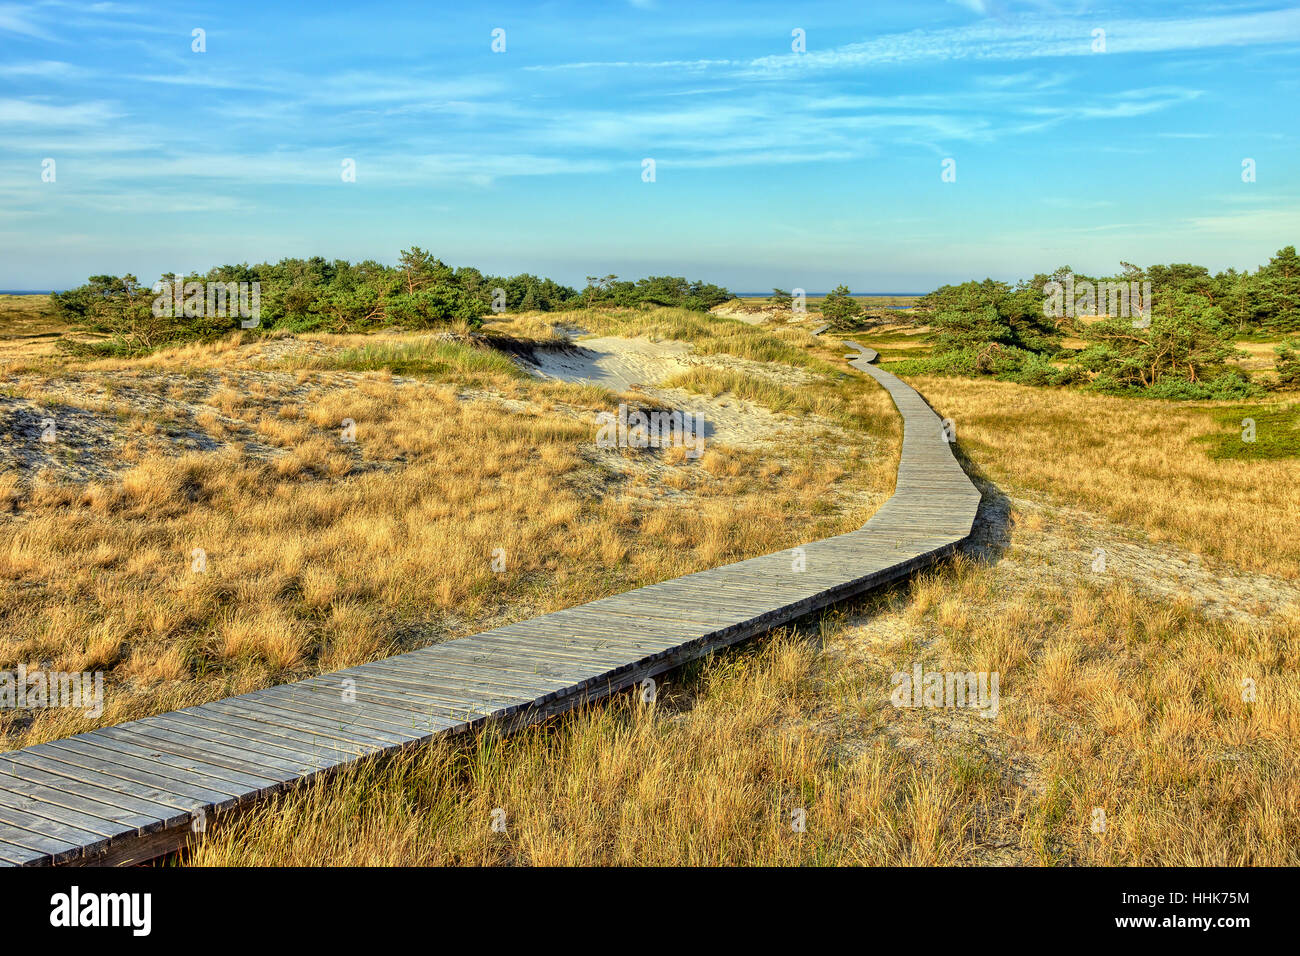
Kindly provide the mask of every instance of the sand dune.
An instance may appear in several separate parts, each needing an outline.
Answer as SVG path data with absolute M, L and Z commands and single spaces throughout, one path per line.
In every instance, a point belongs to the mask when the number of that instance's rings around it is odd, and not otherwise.
M 731 357 L 695 356 L 689 345 L 679 342 L 610 336 L 584 338 L 564 350 L 537 350 L 525 364 L 533 374 L 546 378 L 600 385 L 617 392 L 634 392 L 660 405 L 693 414 L 705 423 L 699 431 L 710 441 L 742 447 L 772 443 L 803 423 L 727 395 L 715 398 L 660 384 L 693 367 L 712 364 L 722 367 L 742 361 Z

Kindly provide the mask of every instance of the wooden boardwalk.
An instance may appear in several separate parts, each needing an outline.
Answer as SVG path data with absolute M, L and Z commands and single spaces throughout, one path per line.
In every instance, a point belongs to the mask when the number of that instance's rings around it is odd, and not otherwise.
M 980 496 L 952 454 L 938 417 L 912 388 L 870 364 L 876 353 L 847 342 L 856 352 L 849 362 L 887 388 L 904 420 L 904 437 L 895 493 L 862 529 L 784 551 L 693 574 L 357 667 L 0 754 L 0 865 L 125 864 L 150 859 L 182 847 L 199 821 L 220 820 L 295 784 L 371 756 L 417 746 L 436 736 L 466 731 L 491 718 L 520 726 L 635 685 L 645 679 L 911 573 L 950 552 L 970 534 Z

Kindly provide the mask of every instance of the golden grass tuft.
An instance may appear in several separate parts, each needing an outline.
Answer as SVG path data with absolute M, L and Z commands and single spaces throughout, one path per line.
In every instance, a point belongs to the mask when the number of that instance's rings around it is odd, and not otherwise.
M 1214 405 L 1110 397 L 1065 389 L 1047 390 L 993 381 L 927 376 L 912 382 L 942 414 L 955 420 L 959 444 L 995 482 L 1014 482 L 1016 486 L 1103 515 L 1118 524 L 1144 531 L 1150 538 L 1225 560 L 1239 568 L 1293 578 L 1300 576 L 1300 503 L 1300 460 L 1251 461 L 1210 459 L 1203 437 L 1219 430 L 1206 410 Z

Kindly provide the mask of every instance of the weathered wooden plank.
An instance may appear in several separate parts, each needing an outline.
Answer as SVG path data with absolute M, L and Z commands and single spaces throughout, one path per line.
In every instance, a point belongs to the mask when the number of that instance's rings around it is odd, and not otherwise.
M 79 850 L 83 852 L 107 847 L 109 840 L 106 835 L 90 830 L 80 829 L 62 820 L 39 816 L 0 803 L 0 823 L 6 827 L 6 836 L 15 843 L 40 854 L 54 855 Z
M 422 738 L 424 734 L 409 727 L 409 719 L 401 722 L 367 712 L 364 705 L 354 705 L 332 700 L 321 704 L 319 696 L 315 700 L 296 689 L 290 690 L 291 684 L 263 691 L 256 704 L 264 713 L 274 713 L 281 719 L 300 721 L 319 728 L 324 732 L 334 727 L 342 734 L 355 732 L 365 735 L 365 739 L 388 745 L 398 745 Z
M 171 802 L 164 795 L 138 788 L 128 793 L 117 787 L 113 779 L 86 772 L 67 773 L 55 764 L 50 770 L 22 759 L 20 750 L 0 778 L 0 787 L 12 793 L 36 797 L 53 805 L 79 809 L 133 830 L 156 828 L 187 819 L 192 807 L 181 807 Z
M 311 758 L 301 753 L 282 747 L 276 747 L 263 742 L 234 738 L 227 734 L 215 732 L 211 724 L 193 724 L 175 719 L 170 713 L 155 716 L 151 723 L 189 741 L 190 745 L 197 751 L 203 748 L 217 748 L 219 754 L 239 755 L 240 760 L 255 761 L 257 765 L 272 767 L 294 777 L 324 765 L 320 757 Z
M 481 641 L 473 638 L 475 647 L 513 648 L 521 652 L 553 653 L 557 659 L 565 658 L 581 664 L 596 666 L 616 661 L 636 660 L 638 656 L 656 653 L 663 648 L 676 645 L 642 641 L 632 638 L 620 638 L 614 633 L 598 636 L 581 636 L 554 625 L 540 624 L 533 632 L 525 636 L 497 632 Z
M 566 680 L 587 679 L 590 675 L 590 668 L 553 657 L 546 646 L 538 646 L 533 650 L 506 653 L 499 648 L 486 647 L 476 650 L 471 646 L 461 649 L 459 641 L 436 646 L 439 653 L 402 661 L 386 660 L 363 666 L 367 668 L 376 665 L 391 664 L 394 670 L 414 669 L 419 673 L 425 673 L 431 668 L 435 669 L 445 660 L 492 670 L 504 677 L 513 678 L 544 677 L 549 679 Z
M 6 804 L 58 823 L 65 823 L 110 839 L 140 834 L 150 829 L 160 829 L 163 825 L 156 813 L 128 810 L 103 804 L 93 799 L 93 794 L 70 793 L 3 773 L 0 777 L 0 788 Z
M 102 738 L 95 741 L 121 754 L 157 764 L 159 773 L 182 784 L 188 784 L 198 777 L 204 779 L 211 790 L 238 796 L 252 789 L 268 787 L 294 778 L 297 773 L 277 768 L 270 762 L 257 760 L 235 749 L 203 744 L 161 722 L 152 722 L 124 734 L 109 734 L 117 728 L 105 728 Z
M 493 672 L 480 666 L 477 678 L 462 670 L 447 673 L 452 666 L 465 667 L 464 663 L 439 658 L 420 668 L 409 665 L 400 669 L 382 670 L 374 667 L 364 672 L 364 679 L 392 692 L 406 693 L 413 702 L 437 706 L 445 701 L 447 695 L 456 692 L 463 694 L 471 692 L 507 702 L 519 700 L 545 702 L 566 686 L 563 682 L 536 675 L 531 687 L 517 682 L 494 678 Z
M 180 800 L 193 801 L 199 805 L 233 803 L 249 788 L 246 784 L 233 785 L 209 774 L 204 776 L 205 786 L 188 785 L 183 781 L 163 772 L 168 766 L 163 754 L 140 749 L 133 754 L 130 750 L 106 746 L 98 742 L 92 748 L 75 738 L 70 738 L 59 747 L 52 747 L 45 753 L 52 760 L 69 767 L 98 772 L 119 782 L 115 786 L 127 788 L 139 784 L 155 788 Z
M 357 748 L 359 753 L 375 752 L 389 745 L 398 745 L 410 739 L 409 735 L 376 730 L 363 723 L 355 713 L 339 713 L 323 717 L 303 711 L 288 710 L 282 705 L 274 706 L 262 696 L 264 692 L 252 694 L 206 705 L 220 712 L 239 715 L 288 730 L 300 730 L 305 737 L 320 736 Z
M 380 661 L 357 669 L 358 673 L 372 674 L 392 677 L 398 674 L 418 674 L 428 678 L 422 684 L 431 689 L 441 684 L 466 683 L 485 686 L 503 693 L 537 696 L 547 692 L 544 688 L 554 685 L 554 679 L 538 672 L 514 672 L 506 666 L 511 659 L 498 655 L 496 660 L 472 660 L 473 655 L 465 655 L 450 649 L 421 660 L 404 661 L 399 665 L 393 665 Z
M 356 759 L 356 750 L 321 738 L 310 738 L 297 729 L 289 730 L 253 721 L 242 715 L 232 716 L 212 710 L 199 712 L 195 709 L 166 713 L 169 719 L 182 722 L 196 732 L 204 731 L 204 735 L 215 735 L 218 740 L 229 738 L 247 747 L 269 745 L 299 755 L 306 760 L 318 759 L 328 764 Z
M 89 814 L 50 804 L 38 799 L 14 792 L 0 791 L 0 810 L 15 810 L 28 815 L 42 818 L 50 821 L 57 826 L 65 826 L 89 833 L 106 840 L 124 831 L 122 826 Z
M 469 715 L 480 716 L 484 705 L 491 709 L 508 707 L 532 699 L 519 694 L 505 696 L 491 695 L 467 686 L 438 695 L 422 691 L 417 683 L 394 680 L 369 673 L 355 677 L 355 697 L 375 718 L 390 721 L 392 726 L 407 729 L 434 731 L 452 726 Z M 305 689 L 305 693 L 319 698 L 332 693 L 320 690 Z
M 0 840 L 0 864 L 11 866 L 24 866 L 48 864 L 59 851 L 39 850 Z M 75 853 L 79 852 L 77 847 L 66 847 L 63 853 Z M 15 833 L 14 838 L 19 838 Z

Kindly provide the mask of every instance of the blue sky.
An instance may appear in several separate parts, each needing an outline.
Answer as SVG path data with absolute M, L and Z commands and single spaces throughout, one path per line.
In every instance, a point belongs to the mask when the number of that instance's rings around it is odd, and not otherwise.
M 381 3 L 322 5 L 235 2 L 156 5 L 45 1 L 0 5 L 0 288 L 66 288 L 93 273 L 135 272 L 141 279 L 228 262 L 315 255 L 394 262 L 400 248 L 417 243 L 453 265 L 474 265 L 492 273 L 535 272 L 580 286 L 587 274 L 684 274 L 744 291 L 848 284 L 856 291 L 912 291 L 973 277 L 1017 278 L 1067 263 L 1084 272 L 1114 272 L 1120 260 L 1256 267 L 1281 245 L 1300 243 L 1300 8 L 1275 3 L 1071 2 L 996 0 L 917 0 L 899 4 L 726 2 Z M 193 29 L 205 30 L 206 53 L 192 52 Z M 1256 182 L 1241 181 L 1244 158 L 1255 160 Z M 805 31 L 806 53 L 791 49 L 794 29 Z M 955 160 L 956 181 L 942 181 L 943 160 Z M 54 159 L 55 182 L 41 181 L 44 159 Z M 495 28 L 505 30 L 505 52 L 491 50 Z M 655 159 L 655 182 L 642 181 L 645 158 Z M 1094 52 L 1094 30 L 1105 30 L 1105 52 Z M 356 182 L 340 177 L 347 159 L 355 162 Z

